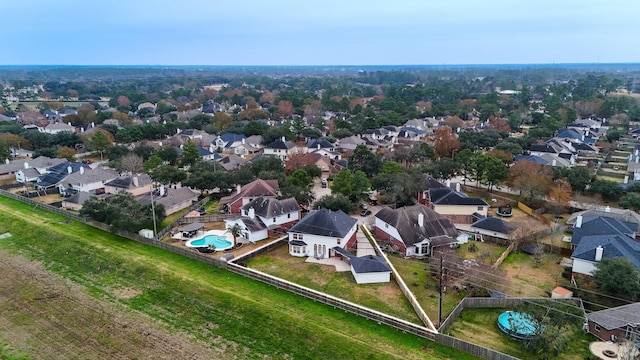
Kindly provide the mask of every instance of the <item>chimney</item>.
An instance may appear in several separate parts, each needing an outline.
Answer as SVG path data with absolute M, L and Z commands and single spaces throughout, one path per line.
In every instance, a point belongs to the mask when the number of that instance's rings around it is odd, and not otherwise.
M 321 147 L 321 146 L 318 142 L 317 147 L 318 151 Z
M 552 160 L 552 165 L 553 167 L 557 166 L 557 160 L 555 159 Z
M 605 208 L 605 212 L 608 213 L 610 212 L 610 206 L 606 206 Z
M 139 181 L 138 176 L 134 176 L 132 179 L 132 182 L 133 186 L 138 187 L 139 185 Z
M 242 188 L 240 184 L 237 184 L 236 190 L 238 192 L 236 193 L 240 193 Z
M 71 174 L 72 172 L 72 167 L 70 164 L 67 168 L 68 174 Z
M 248 211 L 248 217 L 252 219 L 256 218 L 255 217 L 255 209 L 252 207 L 250 207 Z
M 164 196 L 165 196 L 165 189 L 164 185 L 161 185 L 159 189 L 159 193 L 161 197 Z
M 582 222 L 583 222 L 583 218 L 582 215 L 578 215 L 576 218 L 575 225 L 574 223 L 574 228 L 581 228 Z
M 284 142 L 286 141 L 284 136 L 283 135 L 281 139 L 283 143 Z
M 91 122 L 91 128 L 94 128 L 95 126 L 95 122 Z
M 418 225 L 419 227 L 423 227 L 424 225 L 424 214 L 420 213 L 418 215 Z
M 602 246 L 598 246 L 595 250 L 595 260 L 596 262 L 600 262 L 602 260 L 603 252 L 603 248 Z
M 9 164 L 10 162 L 8 158 L 6 159 L 5 160 L 5 164 Z
M 158 144 L 161 148 L 163 145 L 162 141 L 159 141 Z
M 80 174 L 84 174 L 85 170 L 84 167 L 81 166 L 80 169 Z
M 447 179 L 445 183 L 445 186 L 448 188 L 452 187 L 451 186 L 451 180 L 449 179 Z
M 627 175 L 625 175 L 624 179 L 624 183 L 627 184 L 629 180 L 629 176 Z
M 28 169 L 29 167 L 29 166 L 28 162 L 24 162 L 24 169 Z
M 242 144 L 246 144 L 246 139 L 244 138 L 242 138 L 241 142 Z
M 457 192 L 461 192 L 461 187 L 460 183 L 456 183 L 455 185 L 456 189 Z

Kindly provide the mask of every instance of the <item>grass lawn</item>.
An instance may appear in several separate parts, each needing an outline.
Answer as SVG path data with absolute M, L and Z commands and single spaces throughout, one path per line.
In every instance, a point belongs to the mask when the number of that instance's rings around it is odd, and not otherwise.
M 101 302 L 117 304 L 128 311 L 143 314 L 172 332 L 185 333 L 213 348 L 223 352 L 225 358 L 256 358 L 381 359 L 469 359 L 473 357 L 458 351 L 292 294 L 214 267 L 203 264 L 163 250 L 140 244 L 4 197 L 0 197 L 0 220 L 4 232 L 10 232 L 13 236 L 0 240 L 0 249 L 43 264 L 48 271 L 55 273 L 82 287 L 90 295 Z M 36 358 L 48 357 L 46 353 L 38 353 L 37 349 L 55 349 L 60 342 L 85 342 L 97 336 L 92 332 L 70 333 L 63 327 L 38 340 L 38 344 L 15 349 L 10 353 L 33 352 L 29 355 Z M 29 318 L 48 317 L 47 313 L 23 313 L 20 322 L 11 322 L 0 313 L 0 323 L 5 334 L 22 327 L 33 326 Z M 87 327 L 106 324 L 94 324 L 91 319 L 80 319 Z M 84 353 L 85 358 L 99 358 L 98 354 Z M 1 346 L 3 354 L 15 344 Z M 110 342 L 109 338 L 100 338 L 101 343 Z M 124 292 L 131 296 L 120 296 Z
M 351 272 L 337 272 L 333 266 L 305 262 L 306 258 L 293 257 L 289 255 L 287 246 L 281 246 L 268 253 L 252 259 L 248 261 L 247 266 L 254 269 L 261 271 L 315 290 L 321 291 L 329 294 L 397 317 L 414 323 L 423 325 L 396 283 L 392 281 L 388 283 L 374 284 L 356 284 Z
M 530 353 L 522 352 L 520 348 L 520 341 L 512 339 L 501 332 L 497 326 L 497 319 L 500 314 L 509 309 L 489 308 L 470 308 L 464 310 L 448 330 L 449 335 L 480 345 L 486 346 L 498 351 L 523 359 L 539 359 L 540 357 Z M 580 329 L 575 332 L 578 334 L 558 358 L 572 360 L 581 360 L 587 358 L 590 352 L 588 348 L 589 343 L 596 340 L 592 335 L 583 333 Z
M 397 255 L 392 255 L 388 257 L 416 298 L 425 312 L 436 326 L 438 322 L 438 282 L 437 278 L 431 277 L 428 265 L 424 260 L 414 259 L 409 258 L 405 259 Z M 456 294 L 454 291 L 447 291 L 443 298 L 443 309 L 442 313 L 443 319 L 451 312 L 464 296 L 463 293 Z
M 506 292 L 509 296 L 520 297 L 544 297 L 548 296 L 544 291 L 551 291 L 563 280 L 561 276 L 563 267 L 557 263 L 562 256 L 558 254 L 545 253 L 541 255 L 540 260 L 536 260 L 534 256 L 521 252 L 512 252 L 504 261 L 499 268 L 506 272 L 510 280 L 510 284 L 509 288 Z
M 486 265 L 493 265 L 506 249 L 506 247 L 502 247 L 496 244 L 487 242 L 474 241 L 461 245 L 456 251 L 456 255 L 461 258 L 467 260 L 477 260 Z M 469 251 L 474 245 L 478 249 L 475 251 Z
M 160 231 L 186 214 L 189 210 L 189 208 L 185 208 L 170 215 L 165 218 L 160 225 L 158 229 L 158 231 Z

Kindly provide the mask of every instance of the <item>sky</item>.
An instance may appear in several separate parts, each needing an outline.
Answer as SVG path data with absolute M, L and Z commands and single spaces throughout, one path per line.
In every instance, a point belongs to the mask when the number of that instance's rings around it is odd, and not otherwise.
M 608 63 L 640 62 L 640 0 L 291 0 L 16 0 L 0 1 L 0 65 L 331 65 L 431 65 L 486 64 Z

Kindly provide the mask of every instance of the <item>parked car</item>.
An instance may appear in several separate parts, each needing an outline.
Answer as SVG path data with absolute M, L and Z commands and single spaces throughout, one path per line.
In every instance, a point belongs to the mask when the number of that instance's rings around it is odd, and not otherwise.
M 372 211 L 370 210 L 363 210 L 360 215 L 363 217 L 364 217 L 368 216 L 372 214 Z
M 321 182 L 321 187 L 323 188 L 327 188 L 328 184 L 327 179 L 322 179 Z

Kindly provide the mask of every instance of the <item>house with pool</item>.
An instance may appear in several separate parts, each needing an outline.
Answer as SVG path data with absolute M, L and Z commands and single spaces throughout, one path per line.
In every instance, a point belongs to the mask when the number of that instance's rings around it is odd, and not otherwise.
M 318 259 L 333 257 L 338 254 L 335 247 L 348 250 L 353 248 L 356 243 L 357 220 L 353 218 L 341 211 L 332 211 L 325 209 L 319 209 L 311 212 L 289 230 L 289 251 L 290 255 L 299 257 L 312 256 Z
M 233 219 L 229 219 L 225 220 L 225 226 L 228 230 L 236 224 L 242 229 L 242 236 L 250 242 L 256 242 L 285 232 L 300 220 L 301 208 L 295 198 L 291 198 L 279 200 L 272 197 L 259 197 L 244 205 L 241 209 L 241 217 Z

